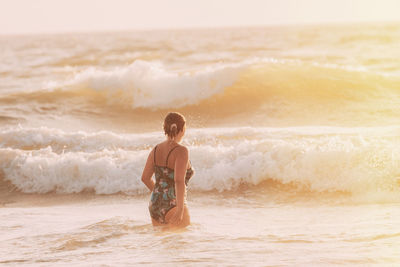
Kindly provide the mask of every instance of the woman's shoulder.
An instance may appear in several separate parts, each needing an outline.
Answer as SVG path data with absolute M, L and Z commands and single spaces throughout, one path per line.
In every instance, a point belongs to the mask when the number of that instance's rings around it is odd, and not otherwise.
M 153 150 L 160 149 L 164 149 L 165 147 L 166 142 L 164 140 L 163 142 L 157 143 L 157 144 L 153 146 Z
M 178 144 L 176 149 L 177 151 L 177 152 L 185 154 L 188 154 L 189 152 L 188 148 L 186 146 L 179 144 Z
M 187 153 L 189 152 L 188 148 L 184 145 L 180 144 L 176 144 L 175 146 L 171 148 L 171 147 L 172 146 L 165 141 L 160 143 L 159 143 L 154 146 L 152 150 L 163 150 L 163 149 L 168 151 L 169 150 L 175 150 L 172 152 Z
M 186 160 L 190 159 L 189 158 L 189 151 L 187 147 L 183 145 L 178 145 L 175 150 L 175 158 L 180 158 Z

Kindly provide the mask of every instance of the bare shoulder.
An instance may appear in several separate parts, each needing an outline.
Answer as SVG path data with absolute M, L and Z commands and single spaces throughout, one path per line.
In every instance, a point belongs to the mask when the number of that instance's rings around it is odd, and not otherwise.
M 155 150 L 155 147 L 153 147 L 149 153 L 148 156 L 148 160 L 151 160 L 149 159 L 154 157 Z
M 187 147 L 182 145 L 179 145 L 176 150 L 177 155 L 179 156 L 188 157 L 189 153 L 189 151 Z
M 149 154 L 149 157 L 154 157 L 154 155 L 156 151 L 158 148 L 162 143 L 158 143 L 160 144 L 155 145 L 151 150 Z

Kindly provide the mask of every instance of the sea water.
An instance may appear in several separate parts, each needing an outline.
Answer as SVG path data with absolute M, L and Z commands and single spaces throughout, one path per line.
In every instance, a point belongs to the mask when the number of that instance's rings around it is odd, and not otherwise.
M 400 40 L 400 24 L 374 24 L 323 25 L 157 31 L 145 31 L 13 36 L 0 36 L 0 264 L 15 266 L 125 266 L 143 264 L 151 265 L 222 266 L 308 266 L 313 265 L 394 266 L 400 263 L 400 150 L 400 51 L 397 47 Z M 170 111 L 179 111 L 187 117 L 187 131 L 183 143 L 189 148 L 191 161 L 196 171 L 187 188 L 191 225 L 181 231 L 170 231 L 151 225 L 148 209 L 149 191 L 139 179 L 150 149 L 165 138 L 162 129 L 163 118 Z

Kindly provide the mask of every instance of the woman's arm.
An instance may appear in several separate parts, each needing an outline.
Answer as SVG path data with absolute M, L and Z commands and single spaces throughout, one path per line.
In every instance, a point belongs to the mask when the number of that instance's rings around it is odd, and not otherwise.
M 154 171 L 154 148 L 149 154 L 148 158 L 147 159 L 145 167 L 144 167 L 141 179 L 144 184 L 148 187 L 150 191 L 153 191 L 155 183 L 154 182 L 152 178 Z
M 184 199 L 186 188 L 185 181 L 185 177 L 188 164 L 189 154 L 188 149 L 182 146 L 177 149 L 177 153 L 175 162 L 174 173 L 175 188 L 177 205 L 176 213 L 173 216 L 170 221 L 173 224 L 179 224 L 183 217 L 184 205 Z

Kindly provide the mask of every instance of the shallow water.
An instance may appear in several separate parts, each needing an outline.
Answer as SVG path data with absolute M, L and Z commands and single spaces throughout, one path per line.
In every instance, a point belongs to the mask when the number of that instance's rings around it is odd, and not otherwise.
M 0 209 L 2 235 L 0 249 L 2 256 L 0 263 L 18 266 L 23 265 L 75 266 L 98 265 L 104 266 L 148 264 L 156 266 L 160 264 L 189 266 L 196 265 L 210 265 L 241 266 L 245 265 L 266 266 L 295 266 L 318 265 L 373 266 L 392 265 L 399 262 L 400 234 L 396 226 L 400 221 L 399 204 L 389 204 L 335 205 L 310 203 L 267 203 L 253 207 L 239 199 L 232 199 L 219 205 L 211 205 L 201 197 L 189 202 L 192 220 L 192 224 L 183 231 L 162 230 L 149 224 L 148 214 L 143 211 L 147 208 L 143 198 L 129 198 L 121 196 L 71 203 L 64 200 L 64 204 L 29 207 L 10 207 Z

